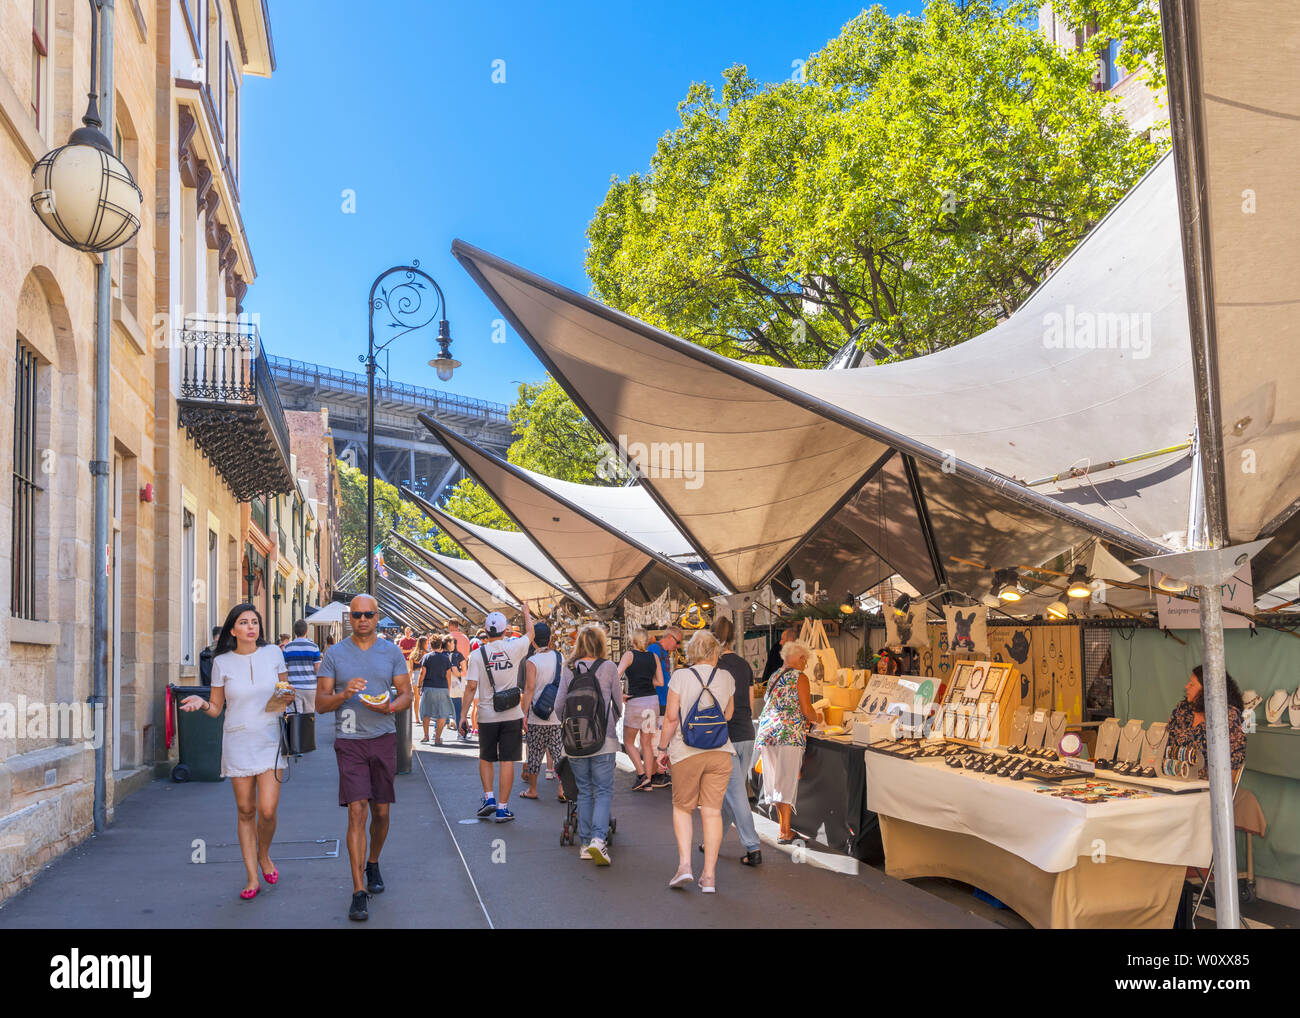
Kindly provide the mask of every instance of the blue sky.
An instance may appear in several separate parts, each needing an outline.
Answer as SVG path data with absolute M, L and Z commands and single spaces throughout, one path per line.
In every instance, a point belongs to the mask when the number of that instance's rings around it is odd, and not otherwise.
M 676 106 L 693 80 L 720 84 L 722 69 L 741 62 L 761 81 L 790 77 L 793 62 L 818 49 L 864 6 L 840 0 L 640 3 L 510 2 L 452 4 L 427 0 L 361 5 L 333 0 L 270 0 L 278 69 L 270 80 L 245 79 L 241 205 L 259 277 L 245 301 L 246 310 L 259 313 L 268 352 L 357 371 L 366 340 L 366 297 L 373 278 L 385 268 L 417 257 L 446 293 L 456 356 L 465 364 L 446 388 L 465 395 L 510 403 L 520 380 L 539 380 L 545 371 L 512 331 L 505 346 L 490 343 L 496 311 L 450 254 L 452 238 L 461 238 L 584 293 L 590 289 L 583 267 L 586 226 L 612 177 L 646 169 L 658 138 L 677 124 Z M 392 346 L 392 374 L 402 381 L 441 387 L 428 362 L 433 332 L 411 334 Z M 505 60 L 505 83 L 492 83 L 494 60 Z M 355 213 L 342 212 L 345 188 L 355 192 Z M 894 1 L 885 5 L 894 12 L 922 5 Z

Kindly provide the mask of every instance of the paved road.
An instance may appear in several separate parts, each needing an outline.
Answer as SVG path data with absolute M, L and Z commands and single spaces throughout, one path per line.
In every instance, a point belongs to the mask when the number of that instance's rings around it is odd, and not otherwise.
M 993 925 L 959 896 L 949 901 L 833 853 L 808 850 L 800 863 L 774 844 L 775 826 L 760 819 L 765 865 L 753 870 L 735 862 L 742 852 L 733 830 L 726 836 L 716 895 L 665 889 L 676 863 L 668 790 L 632 794 L 630 770 L 619 770 L 614 806 L 618 827 L 609 868 L 597 868 L 558 843 L 566 807 L 555 799 L 555 782 L 541 781 L 539 801 L 514 800 L 515 823 L 461 823 L 478 805 L 477 751 L 472 747 L 418 747 L 413 773 L 399 777 L 391 830 L 381 863 L 388 890 L 371 901 L 369 924 L 351 923 L 345 917 L 351 889 L 344 845 L 334 845 L 345 833 L 345 812 L 336 805 L 337 778 L 329 719 L 321 719 L 317 751 L 298 764 L 283 792 L 274 853 L 282 879 L 249 903 L 236 898 L 244 880 L 235 839 L 234 807 L 229 783 L 153 783 L 120 805 L 113 826 L 54 862 L 30 888 L 0 908 L 0 927 L 313 928 L 546 927 L 985 927 Z M 206 862 L 195 864 L 196 845 L 206 850 Z

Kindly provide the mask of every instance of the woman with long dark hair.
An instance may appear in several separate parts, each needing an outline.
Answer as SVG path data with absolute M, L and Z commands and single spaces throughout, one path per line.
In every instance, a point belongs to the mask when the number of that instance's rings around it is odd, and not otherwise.
M 1199 665 L 1192 669 L 1185 687 L 1185 698 L 1175 706 L 1167 726 L 1168 744 L 1174 748 L 1196 748 L 1203 762 L 1208 760 L 1204 708 L 1203 667 Z M 1235 772 L 1245 764 L 1246 740 L 1242 725 L 1244 702 L 1240 689 L 1230 674 L 1225 673 L 1228 708 L 1228 722 L 1231 768 Z
M 253 605 L 245 602 L 231 609 L 218 637 L 213 660 L 210 699 L 188 696 L 178 706 L 188 712 L 200 710 L 214 719 L 224 713 L 221 777 L 230 777 L 237 808 L 237 833 L 248 881 L 239 898 L 250 901 L 260 891 L 259 871 L 269 884 L 275 884 L 280 876 L 269 855 L 275 829 L 280 787 L 280 729 L 278 719 L 294 696 L 283 654 L 277 646 L 266 642 L 261 616 Z

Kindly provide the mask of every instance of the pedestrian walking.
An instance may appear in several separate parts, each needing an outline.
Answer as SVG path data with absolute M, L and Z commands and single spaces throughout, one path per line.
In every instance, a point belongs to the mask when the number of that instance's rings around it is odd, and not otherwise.
M 659 703 L 659 690 L 666 686 L 666 676 L 659 656 L 647 650 L 647 635 L 644 629 L 634 628 L 628 634 L 630 649 L 624 652 L 618 664 L 618 674 L 626 679 L 623 721 L 623 748 L 633 765 L 637 774 L 633 791 L 650 791 L 654 786 L 653 779 L 657 771 L 654 748 L 658 733 Z
M 385 891 L 378 861 L 389 829 L 391 803 L 395 802 L 394 778 L 396 773 L 396 727 L 393 715 L 409 706 L 413 697 L 406 660 L 397 645 L 377 638 L 378 604 L 374 597 L 363 593 L 353 598 L 349 607 L 353 634 L 327 650 L 319 666 L 316 705 L 319 712 L 335 711 L 335 748 L 339 774 L 339 805 L 348 809 L 347 844 L 354 886 L 348 914 L 351 920 L 368 920 L 368 896 Z M 369 851 L 366 836 L 367 812 L 369 816 Z M 391 693 L 390 686 L 396 686 L 396 698 Z
M 284 649 L 290 641 L 290 636 L 287 634 L 280 634 L 277 640 L 277 647 L 283 652 Z
M 533 631 L 533 623 L 526 603 L 524 607 L 524 635 L 507 639 L 508 622 L 501 612 L 490 613 L 485 620 L 484 636 L 477 650 L 469 655 L 460 726 L 463 733 L 469 730 L 469 712 L 477 704 L 479 741 L 479 768 L 483 797 L 477 812 L 478 817 L 499 822 L 513 821 L 514 815 L 508 806 L 514 775 L 515 764 L 521 757 L 527 712 L 531 705 L 532 690 L 527 688 L 524 664 Z M 499 801 L 492 793 L 499 765 Z
M 760 716 L 755 737 L 761 762 L 763 804 L 775 804 L 779 821 L 778 844 L 791 844 L 794 839 L 791 823 L 808 728 L 820 719 L 811 705 L 809 681 L 804 671 L 811 656 L 810 648 L 794 638 L 780 646 L 784 667 L 769 680 L 765 706 Z
M 556 710 L 563 722 L 564 754 L 572 768 L 577 789 L 578 835 L 583 845 L 578 856 L 604 866 L 612 862 L 607 842 L 613 795 L 616 755 L 619 748 L 616 726 L 621 713 L 621 687 L 617 667 L 607 659 L 607 636 L 602 626 L 588 623 L 579 628 L 569 669 L 561 680 L 556 699 Z
M 783 663 L 782 652 L 784 645 L 796 639 L 798 635 L 798 630 L 792 627 L 787 627 L 782 632 L 777 643 L 770 648 L 761 681 L 766 683 L 770 677 L 781 669 Z
M 699 879 L 700 891 L 712 894 L 716 889 L 716 863 L 722 839 L 721 810 L 730 776 L 734 751 L 727 734 L 726 721 L 732 717 L 735 685 L 733 677 L 717 664 L 721 647 L 712 633 L 705 629 L 694 634 L 686 648 L 687 667 L 673 672 L 669 682 L 667 709 L 658 747 L 661 763 L 672 765 L 673 828 L 679 855 L 677 871 L 667 886 L 679 889 L 694 880 L 690 849 L 693 839 L 693 812 L 699 808 L 703 835 L 704 860 Z
M 317 670 L 322 654 L 316 643 L 307 637 L 308 625 L 307 620 L 299 619 L 293 624 L 294 638 L 284 647 L 283 652 L 288 669 L 289 681 L 293 687 L 296 709 L 302 713 L 314 713 L 317 681 Z
M 558 690 L 567 670 L 560 653 L 551 646 L 552 635 L 549 624 L 537 621 L 534 628 L 536 652 L 525 663 L 527 684 L 533 691 L 532 704 L 525 739 L 528 753 L 523 774 L 528 787 L 519 794 L 521 798 L 537 800 L 537 782 L 544 759 L 548 760 L 550 768 L 554 770 L 562 756 Z
M 659 638 L 648 645 L 647 649 L 659 658 L 663 675 L 667 677 L 672 675 L 675 669 L 674 656 L 683 639 L 683 631 L 678 626 L 671 626 Z M 656 688 L 659 704 L 659 718 L 656 724 L 658 729 L 662 730 L 667 703 L 668 684 Z M 666 766 L 659 766 L 652 779 L 652 788 L 666 787 L 671 784 L 671 776 Z M 663 738 L 661 734 L 657 741 L 662 745 Z
M 214 626 L 211 631 L 211 643 L 200 651 L 199 658 L 199 672 L 201 685 L 210 686 L 211 680 L 212 660 L 216 653 L 216 648 L 222 627 Z
M 748 791 L 748 775 L 752 762 L 755 734 L 752 712 L 751 693 L 753 674 L 751 666 L 734 651 L 732 619 L 722 616 L 715 620 L 711 628 L 721 647 L 718 665 L 732 676 L 735 686 L 733 711 L 728 721 L 728 736 L 734 751 L 732 769 L 722 807 L 722 829 L 724 837 L 728 826 L 734 824 L 745 851 L 740 863 L 751 866 L 762 865 L 760 841 L 755 829 Z
M 451 663 L 442 641 L 436 640 L 428 648 L 427 652 L 418 665 L 421 675 L 420 717 L 423 730 L 422 744 L 429 744 L 429 726 L 431 720 L 435 722 L 434 744 L 439 747 L 443 745 L 441 741 L 442 733 L 453 710 L 448 684 L 448 675 L 451 669 Z
M 413 635 L 411 627 L 407 626 L 402 631 L 402 635 L 395 642 L 404 655 L 408 655 L 417 647 L 417 641 Z
M 465 685 L 466 658 L 458 649 L 454 638 L 449 634 L 443 641 L 442 648 L 449 658 L 449 667 L 447 672 L 449 697 L 453 709 L 449 717 L 450 725 L 456 731 L 458 742 L 465 742 L 469 737 L 459 729 L 459 719 L 461 715 Z
M 277 883 L 280 875 L 269 854 L 276 827 L 280 787 L 280 730 L 278 718 L 294 695 L 287 681 L 287 669 L 281 649 L 267 643 L 260 614 L 252 604 L 244 603 L 232 608 L 218 634 L 212 665 L 212 684 L 209 700 L 193 694 L 182 701 L 179 709 L 189 712 L 202 711 L 210 717 L 220 717 L 224 708 L 221 776 L 230 778 L 237 809 L 237 834 L 247 879 L 239 898 L 251 901 L 260 892 L 259 872 L 271 886 Z

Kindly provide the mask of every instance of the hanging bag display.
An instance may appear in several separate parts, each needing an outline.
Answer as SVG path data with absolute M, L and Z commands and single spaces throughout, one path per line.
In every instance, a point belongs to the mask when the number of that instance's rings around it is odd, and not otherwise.
M 830 643 L 821 620 L 805 619 L 798 639 L 810 649 L 811 658 L 807 665 L 810 679 L 818 688 L 818 693 L 822 684 L 836 685 L 839 671 L 838 658 Z

